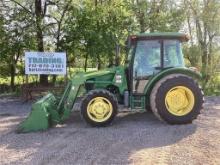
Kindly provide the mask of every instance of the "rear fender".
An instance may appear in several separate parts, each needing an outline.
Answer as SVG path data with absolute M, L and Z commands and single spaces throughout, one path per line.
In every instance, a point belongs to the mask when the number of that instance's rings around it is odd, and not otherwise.
M 194 79 L 198 80 L 202 78 L 200 73 L 195 71 L 188 68 L 168 68 L 170 69 L 166 69 L 153 76 L 149 81 L 144 90 L 144 94 L 149 98 L 151 91 L 156 83 L 162 78 L 168 75 L 173 74 L 181 74 L 189 76 L 193 78 Z

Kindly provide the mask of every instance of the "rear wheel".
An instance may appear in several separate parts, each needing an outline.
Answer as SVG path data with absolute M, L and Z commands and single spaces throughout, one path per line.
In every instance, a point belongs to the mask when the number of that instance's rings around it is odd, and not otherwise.
M 111 123 L 117 113 L 118 106 L 117 101 L 117 100 L 113 94 L 106 90 L 92 90 L 86 95 L 82 101 L 81 108 L 81 115 L 82 117 L 86 122 L 87 123 L 92 126 L 105 126 Z
M 203 105 L 203 93 L 200 87 L 199 86 L 192 78 L 185 75 L 179 74 L 172 74 L 168 76 L 163 78 L 158 82 L 157 83 L 153 89 L 150 97 L 150 101 L 151 107 L 153 112 L 159 119 L 171 124 L 180 124 L 189 123 L 198 116 Z

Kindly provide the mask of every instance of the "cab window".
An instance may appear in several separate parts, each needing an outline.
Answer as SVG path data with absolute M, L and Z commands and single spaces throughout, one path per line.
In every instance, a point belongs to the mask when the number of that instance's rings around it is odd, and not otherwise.
M 180 67 L 184 66 L 183 54 L 182 53 L 181 46 L 181 42 L 177 40 L 164 40 L 164 65 L 165 69 L 167 67 Z
M 134 59 L 133 74 L 134 77 L 140 77 L 152 75 L 155 69 L 155 67 L 159 67 L 160 65 L 160 42 L 157 40 L 150 41 L 146 40 L 144 41 L 138 41 L 137 43 L 135 55 Z

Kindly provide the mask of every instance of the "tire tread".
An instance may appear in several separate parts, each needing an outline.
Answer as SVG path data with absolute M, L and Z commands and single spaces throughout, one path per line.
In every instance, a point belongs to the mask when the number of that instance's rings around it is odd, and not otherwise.
M 160 87 L 170 79 L 172 79 L 180 77 L 186 77 L 194 81 L 194 82 L 198 87 L 200 90 L 202 94 L 203 102 L 202 100 L 202 104 L 201 106 L 203 110 L 204 96 L 204 94 L 200 85 L 194 80 L 192 78 L 187 76 L 188 75 L 180 74 L 171 74 L 167 76 L 162 78 L 162 79 L 157 82 L 155 86 L 154 86 L 150 95 L 150 106 L 151 104 L 152 111 L 156 117 L 160 120 L 164 122 L 168 122 L 164 120 L 162 116 L 158 113 L 158 110 L 156 106 L 157 106 L 156 103 L 156 99 L 157 93 Z

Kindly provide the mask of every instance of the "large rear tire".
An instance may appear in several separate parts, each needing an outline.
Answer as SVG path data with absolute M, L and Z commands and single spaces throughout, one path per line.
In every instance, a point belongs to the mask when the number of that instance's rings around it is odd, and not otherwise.
M 150 97 L 150 102 L 152 110 L 156 117 L 163 121 L 164 121 L 170 124 L 183 124 L 190 123 L 199 115 L 200 111 L 203 107 L 204 98 L 202 89 L 200 87 L 192 78 L 182 74 L 172 74 L 163 78 L 158 82 L 157 82 L 152 91 Z
M 116 97 L 113 94 L 106 90 L 102 89 L 97 89 L 99 90 L 93 90 L 86 94 L 82 101 L 81 106 L 81 116 L 84 121 L 88 124 L 92 126 L 103 127 L 101 126 L 106 126 L 110 124 L 111 124 L 117 113 L 118 105 Z

